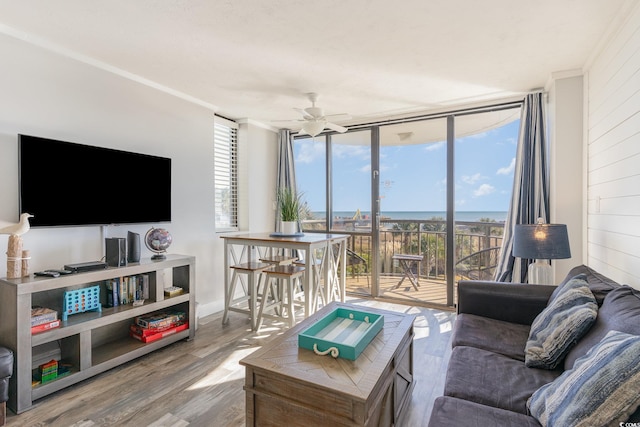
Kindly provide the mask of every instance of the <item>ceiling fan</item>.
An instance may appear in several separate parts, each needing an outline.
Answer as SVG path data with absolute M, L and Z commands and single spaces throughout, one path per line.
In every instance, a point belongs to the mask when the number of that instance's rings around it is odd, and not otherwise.
M 298 133 L 302 135 L 307 134 L 312 137 L 315 137 L 325 129 L 333 130 L 340 133 L 346 132 L 347 128 L 336 124 L 329 121 L 329 117 L 333 120 L 338 119 L 346 120 L 351 118 L 350 115 L 343 113 L 339 114 L 325 115 L 323 109 L 315 106 L 315 104 L 318 98 L 318 93 L 308 93 L 306 94 L 312 105 L 311 107 L 303 108 L 305 109 L 294 108 L 301 113 L 303 118 L 296 122 L 302 122 L 300 131 Z

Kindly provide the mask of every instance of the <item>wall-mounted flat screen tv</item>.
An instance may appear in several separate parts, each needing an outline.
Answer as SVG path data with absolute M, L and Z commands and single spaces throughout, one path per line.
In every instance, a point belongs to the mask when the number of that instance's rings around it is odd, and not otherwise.
M 171 218 L 171 159 L 167 158 L 50 139 L 26 135 L 19 135 L 19 213 L 29 213 L 35 216 L 29 220 L 32 227 L 102 225 L 169 222 Z

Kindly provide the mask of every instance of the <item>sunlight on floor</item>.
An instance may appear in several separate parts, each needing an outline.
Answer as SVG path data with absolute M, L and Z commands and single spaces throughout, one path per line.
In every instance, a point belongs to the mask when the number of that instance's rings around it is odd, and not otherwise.
M 212 386 L 235 380 L 242 379 L 244 378 L 244 370 L 237 370 L 238 361 L 260 348 L 259 346 L 240 349 L 235 351 L 220 364 L 203 378 L 188 388 L 187 390 L 195 390 Z

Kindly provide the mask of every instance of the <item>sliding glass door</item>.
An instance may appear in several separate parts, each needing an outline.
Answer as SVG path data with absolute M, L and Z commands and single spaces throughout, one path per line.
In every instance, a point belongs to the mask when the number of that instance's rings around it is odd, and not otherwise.
M 513 168 L 519 125 L 519 104 L 488 110 L 459 112 L 440 116 L 378 125 L 345 133 L 296 138 L 294 144 L 297 184 L 307 203 L 303 229 L 307 231 L 327 231 L 349 234 L 347 277 L 347 293 L 451 306 L 455 304 L 455 287 L 459 279 L 492 279 L 513 183 Z
M 328 231 L 350 235 L 347 251 L 347 260 L 348 292 L 371 294 L 371 276 L 373 260 L 372 224 L 371 145 L 371 130 L 364 130 L 339 134 L 325 135 L 313 138 L 298 138 L 294 140 L 294 154 L 297 184 L 303 195 L 306 205 L 303 223 L 303 231 Z
M 416 122 L 404 123 L 380 127 L 380 213 L 379 246 L 380 296 L 447 305 L 446 279 L 447 155 L 447 118 L 438 118 Z

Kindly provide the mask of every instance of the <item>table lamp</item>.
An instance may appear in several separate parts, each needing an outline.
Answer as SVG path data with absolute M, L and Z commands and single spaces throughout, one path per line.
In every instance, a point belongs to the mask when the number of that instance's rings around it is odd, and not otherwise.
M 536 260 L 528 266 L 528 283 L 546 284 L 552 285 L 552 270 L 550 265 L 546 260 L 557 259 L 565 259 L 571 257 L 567 229 L 566 225 L 560 224 L 545 224 L 543 218 L 539 218 L 537 224 L 523 224 L 515 226 L 513 244 L 513 256 L 522 258 Z

